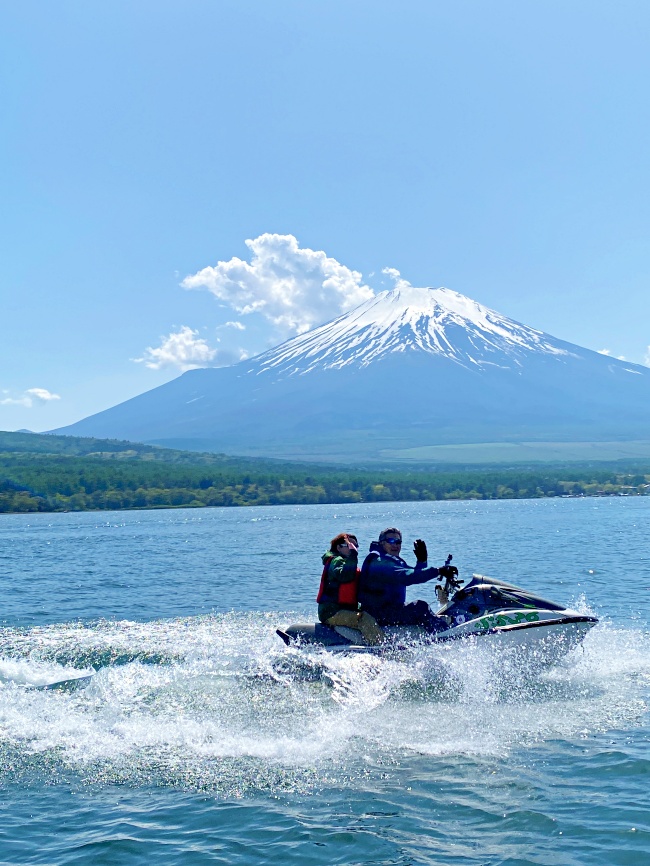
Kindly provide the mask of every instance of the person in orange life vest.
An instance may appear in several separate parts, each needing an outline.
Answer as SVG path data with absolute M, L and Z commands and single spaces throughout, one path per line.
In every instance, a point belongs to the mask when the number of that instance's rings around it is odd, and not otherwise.
M 332 539 L 329 550 L 322 556 L 323 570 L 317 599 L 319 620 L 323 623 L 332 626 L 345 626 L 358 629 L 368 644 L 375 645 L 383 639 L 383 633 L 372 616 L 358 608 L 357 595 L 359 571 L 357 566 L 358 556 L 358 542 L 354 535 L 347 533 L 340 533 Z

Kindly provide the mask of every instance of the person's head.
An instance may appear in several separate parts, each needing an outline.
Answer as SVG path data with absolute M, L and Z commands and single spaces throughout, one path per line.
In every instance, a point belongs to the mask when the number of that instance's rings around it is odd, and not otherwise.
M 399 529 L 392 527 L 383 530 L 379 536 L 379 542 L 383 550 L 388 554 L 396 556 L 399 556 L 401 551 L 402 537 Z
M 340 533 L 334 537 L 330 543 L 330 552 L 336 555 L 347 557 L 349 556 L 351 551 L 350 544 L 351 542 L 358 550 L 358 542 L 355 535 L 348 533 Z

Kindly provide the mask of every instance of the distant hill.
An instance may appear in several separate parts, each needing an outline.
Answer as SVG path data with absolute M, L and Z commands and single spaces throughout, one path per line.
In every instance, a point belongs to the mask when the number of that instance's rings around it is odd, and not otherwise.
M 169 459 L 175 454 L 177 460 L 182 453 L 146 444 L 113 439 L 103 439 L 68 435 L 38 434 L 27 431 L 18 431 L 14 432 L 0 431 L 0 452 L 80 456 L 97 456 L 123 458 L 136 457 L 154 459 Z M 196 460 L 197 454 L 186 456 Z M 218 455 L 211 454 L 212 460 Z
M 410 458 L 414 448 L 421 454 L 436 446 L 483 445 L 493 443 L 633 443 L 626 453 L 644 457 L 650 440 L 650 369 L 611 358 L 558 339 L 507 318 L 447 289 L 417 289 L 408 287 L 382 293 L 335 320 L 249 360 L 226 368 L 192 370 L 171 382 L 56 432 L 131 440 L 179 448 L 294 459 L 361 461 Z
M 122 440 L 78 436 L 0 431 L 0 454 L 85 457 L 116 461 L 152 461 L 171 464 L 252 467 L 259 469 L 277 466 L 280 461 L 251 458 L 247 459 L 211 452 L 186 451 Z
M 131 442 L 64 435 L 38 434 L 23 430 L 15 432 L 0 431 L 0 452 L 54 454 L 65 454 L 81 456 L 93 453 L 122 453 L 135 450 L 140 454 L 154 454 L 157 449 L 153 446 L 140 444 L 135 445 Z

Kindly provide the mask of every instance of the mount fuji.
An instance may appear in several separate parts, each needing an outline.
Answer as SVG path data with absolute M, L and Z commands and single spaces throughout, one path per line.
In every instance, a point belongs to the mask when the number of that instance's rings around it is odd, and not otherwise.
M 397 285 L 331 321 L 259 355 L 229 367 L 192 370 L 156 389 L 54 432 L 82 436 L 126 439 L 186 449 L 289 458 L 371 460 L 426 446 L 480 443 L 633 441 L 650 439 L 650 368 L 620 361 L 559 339 L 509 319 L 454 291 Z

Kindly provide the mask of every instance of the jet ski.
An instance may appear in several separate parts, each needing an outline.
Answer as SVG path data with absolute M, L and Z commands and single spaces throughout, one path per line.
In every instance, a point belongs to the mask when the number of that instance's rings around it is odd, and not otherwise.
M 436 614 L 447 622 L 447 627 L 433 633 L 417 626 L 384 627 L 386 641 L 377 646 L 371 646 L 364 642 L 360 630 L 322 624 L 293 624 L 282 630 L 278 628 L 277 633 L 287 646 L 350 653 L 383 653 L 407 648 L 417 643 L 441 645 L 456 641 L 474 640 L 500 648 L 525 649 L 541 665 L 554 664 L 580 644 L 591 628 L 598 622 L 597 618 L 577 612 L 510 583 L 475 574 L 465 586 L 456 578 L 448 578 L 444 588 L 449 600 Z

